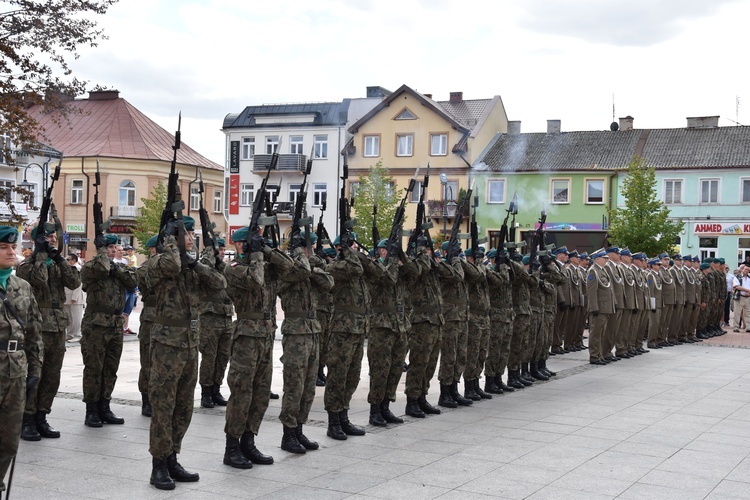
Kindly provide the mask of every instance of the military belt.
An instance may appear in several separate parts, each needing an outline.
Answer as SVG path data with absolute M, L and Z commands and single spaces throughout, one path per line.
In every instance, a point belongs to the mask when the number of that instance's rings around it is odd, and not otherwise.
M 190 320 L 175 318 L 168 318 L 161 316 L 154 318 L 154 324 L 160 324 L 166 326 L 183 328 L 198 329 L 198 320 Z
M 247 311 L 249 312 L 238 312 L 237 315 L 238 319 L 253 320 L 270 320 L 272 315 L 268 312 L 253 312 Z
M 207 302 L 225 305 L 230 305 L 232 304 L 231 300 L 227 297 L 223 298 L 215 298 L 210 298 L 204 300 Z
M 315 311 L 294 311 L 286 312 L 285 310 L 284 314 L 285 318 L 311 319 L 310 320 L 316 319 L 316 315 Z
M 122 314 L 122 310 L 114 309 L 96 305 L 87 305 L 85 309 L 95 313 L 101 313 L 111 315 L 118 315 Z
M 372 309 L 373 313 L 403 313 L 404 311 L 404 306 L 399 304 L 394 307 L 373 307 Z
M 59 302 L 38 302 L 37 304 L 39 308 L 57 309 L 61 309 L 61 303 Z
M 16 340 L 11 340 L 4 342 L 0 342 L 0 351 L 15 352 L 24 350 L 25 346 L 24 344 Z
M 444 299 L 444 302 L 447 303 L 463 306 L 467 305 L 467 301 L 462 299 Z
M 366 314 L 366 309 L 353 306 L 341 305 L 334 305 L 334 312 L 347 312 L 359 314 Z

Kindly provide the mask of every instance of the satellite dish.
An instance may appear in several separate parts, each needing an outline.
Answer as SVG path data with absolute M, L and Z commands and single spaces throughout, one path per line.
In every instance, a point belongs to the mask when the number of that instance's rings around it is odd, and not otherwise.
M 619 125 L 618 123 L 613 121 L 610 125 L 610 130 L 614 132 L 619 130 Z

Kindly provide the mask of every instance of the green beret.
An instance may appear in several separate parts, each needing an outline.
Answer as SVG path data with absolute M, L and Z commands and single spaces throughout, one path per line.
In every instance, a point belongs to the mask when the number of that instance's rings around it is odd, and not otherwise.
M 336 251 L 334 248 L 328 247 L 324 249 L 324 251 L 327 256 L 334 257 L 336 256 Z
M 110 234 L 106 234 L 105 236 L 108 245 L 114 245 L 118 244 L 118 238 L 116 235 Z
M 217 238 L 217 239 L 216 243 L 218 247 L 225 247 L 226 245 L 225 239 L 221 238 Z
M 387 248 L 388 239 L 382 239 L 378 242 L 377 247 L 378 248 Z
M 700 264 L 700 269 L 703 270 L 711 268 L 709 263 L 704 261 L 704 262 Z
M 473 249 L 474 248 L 470 247 L 463 251 L 466 256 L 473 256 Z
M 193 217 L 187 216 L 183 216 L 183 221 L 184 227 L 186 231 L 194 231 L 195 229 L 195 220 Z
M 524 255 L 522 258 L 522 264 L 524 265 L 528 265 L 530 262 L 530 256 L 528 255 Z
M 36 239 L 37 234 L 37 230 L 39 226 L 37 225 L 32 229 L 31 236 L 31 240 Z M 54 227 L 47 227 L 44 234 L 49 235 L 55 233 L 55 231 Z
M 232 242 L 241 242 L 246 241 L 249 231 L 249 225 L 236 230 L 231 234 L 231 238 Z
M 19 234 L 17 227 L 7 226 L 0 226 L 0 242 L 7 243 L 17 243 Z
M 444 250 L 448 250 L 449 243 L 448 241 L 444 241 L 441 245 L 441 250 L 446 251 Z
M 316 243 L 318 238 L 316 233 L 312 232 L 310 234 L 310 240 L 311 244 L 312 244 Z M 300 234 L 303 239 L 307 238 L 306 237 L 306 232 L 304 231 L 303 230 Z
M 491 249 L 487 252 L 486 257 L 490 259 L 491 259 L 495 258 L 497 254 L 497 250 L 495 249 Z
M 341 244 L 340 240 L 340 236 L 338 236 L 334 239 L 333 244 L 334 246 L 339 245 Z
M 158 242 L 158 235 L 155 235 L 151 237 L 146 241 L 145 246 L 147 248 L 154 248 L 157 246 Z
M 719 258 L 718 261 L 718 263 L 724 265 L 726 262 L 724 258 Z

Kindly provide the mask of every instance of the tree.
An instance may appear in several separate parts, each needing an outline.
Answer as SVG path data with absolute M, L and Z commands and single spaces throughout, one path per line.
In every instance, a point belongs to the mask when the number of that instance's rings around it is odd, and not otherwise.
M 5 137 L 2 146 L 3 157 L 6 163 L 12 163 L 11 152 L 23 148 L 31 149 L 37 142 L 43 142 L 44 131 L 38 129 L 38 123 L 25 112 L 30 106 L 41 105 L 45 113 L 56 111 L 63 119 L 70 111 L 69 100 L 85 92 L 87 83 L 73 76 L 68 61 L 79 57 L 78 46 L 96 46 L 98 39 L 107 39 L 91 18 L 91 14 L 103 15 L 118 0 L 9 0 L 4 2 L 5 12 L 0 12 L 0 128 Z
M 639 157 L 634 157 L 628 166 L 628 173 L 623 182 L 622 193 L 625 198 L 625 208 L 608 209 L 610 224 L 608 231 L 609 238 L 613 243 L 623 247 L 627 246 L 632 251 L 639 251 L 651 256 L 671 250 L 683 227 L 682 219 L 675 221 L 670 219 L 670 211 L 656 196 L 655 170 Z
M 148 198 L 140 198 L 143 205 L 138 216 L 134 219 L 136 224 L 133 233 L 141 245 L 141 248 L 137 248 L 136 252 L 146 255 L 150 254 L 145 247 L 145 242 L 160 230 L 161 218 L 166 204 L 167 194 L 167 189 L 165 184 L 160 179 L 157 184 L 153 189 Z
M 381 239 L 389 236 L 396 210 L 400 201 L 394 190 L 395 183 L 387 168 L 382 167 L 382 161 L 378 161 L 375 165 L 371 166 L 368 175 L 359 177 L 359 186 L 356 190 L 355 205 L 354 207 L 358 224 L 355 229 L 358 240 L 368 248 L 372 248 L 377 244 L 372 237 L 373 207 L 376 200 L 378 207 L 376 220 Z

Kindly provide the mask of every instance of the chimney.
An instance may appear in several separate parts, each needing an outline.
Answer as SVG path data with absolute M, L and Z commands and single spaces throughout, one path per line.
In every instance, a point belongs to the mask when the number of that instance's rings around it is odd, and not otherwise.
M 687 129 L 706 128 L 718 128 L 718 124 L 719 116 L 709 116 L 705 117 L 687 117 Z
M 520 135 L 521 131 L 521 121 L 508 121 L 507 132 L 508 135 Z
M 462 102 L 463 98 L 463 92 L 459 91 L 460 92 L 450 92 L 450 99 L 449 99 L 451 103 L 457 103 Z
M 619 118 L 619 121 L 620 131 L 629 131 L 633 130 L 634 117 L 633 119 L 633 117 L 628 115 L 629 116 Z
M 89 100 L 114 100 L 119 98 L 119 90 L 99 90 L 95 91 L 89 91 Z
M 367 86 L 366 89 L 366 98 L 382 98 L 386 97 L 392 93 L 388 90 L 380 86 Z
M 547 120 L 547 133 L 549 134 L 553 134 L 560 133 L 561 131 L 561 120 Z

